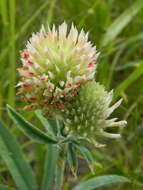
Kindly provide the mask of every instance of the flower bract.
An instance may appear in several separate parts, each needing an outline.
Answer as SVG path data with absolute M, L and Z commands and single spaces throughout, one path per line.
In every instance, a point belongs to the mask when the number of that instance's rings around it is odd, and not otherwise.
M 27 108 L 32 109 L 44 109 L 50 112 L 56 109 L 63 109 L 65 104 L 75 96 L 80 89 L 81 85 L 86 83 L 86 82 L 94 80 L 94 77 L 96 69 L 96 60 L 99 54 L 96 52 L 96 48 L 88 39 L 88 33 L 85 33 L 82 29 L 79 34 L 76 27 L 73 24 L 68 32 L 67 24 L 65 22 L 56 29 L 54 25 L 46 31 L 42 25 L 40 32 L 33 34 L 27 43 L 25 49 L 21 53 L 22 67 L 18 69 L 20 77 L 20 81 L 17 86 L 19 87 L 19 94 L 21 94 L 28 104 Z

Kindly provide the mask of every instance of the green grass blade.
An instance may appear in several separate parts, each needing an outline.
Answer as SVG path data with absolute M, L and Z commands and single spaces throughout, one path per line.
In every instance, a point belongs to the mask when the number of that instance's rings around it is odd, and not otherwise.
M 57 0 L 52 0 L 51 2 L 50 0 L 49 10 L 48 8 L 48 13 L 46 21 L 46 24 L 45 26 L 47 29 L 49 24 L 50 26 L 53 16 L 54 10 L 56 3 Z
M 43 132 L 37 128 L 36 128 L 31 124 L 27 121 L 18 113 L 12 108 L 8 105 L 7 107 L 9 116 L 12 118 L 14 122 L 18 124 L 20 128 L 25 134 L 26 135 L 32 139 L 41 143 L 57 143 L 57 141 L 53 139 L 54 138 L 47 135 Z
M 17 190 L 15 189 L 10 187 L 0 184 L 0 190 Z
M 141 64 L 136 65 L 136 69 L 131 73 L 127 79 L 126 79 L 116 88 L 115 92 L 114 96 L 115 94 L 114 99 L 116 100 L 128 87 L 130 85 L 136 80 L 143 74 L 143 62 L 139 63 Z
M 51 125 L 49 121 L 44 117 L 43 118 L 42 111 L 40 110 L 36 110 L 35 113 L 37 117 L 41 122 L 47 131 L 51 136 L 55 136 L 56 134 L 55 129 L 54 131 L 55 126 Z
M 130 37 L 126 39 L 118 45 L 118 44 L 115 46 L 113 48 L 111 52 L 106 49 L 108 48 L 105 48 L 105 54 L 103 51 L 102 54 L 100 56 L 101 58 L 105 57 L 103 58 L 107 57 L 112 53 L 113 53 L 118 50 L 122 48 L 129 47 L 127 46 L 132 46 L 132 44 L 139 42 L 137 41 L 142 41 L 143 39 L 143 33 L 141 33 L 143 32 L 139 33 L 133 36 L 130 36 Z
M 50 190 L 51 188 L 51 186 L 53 182 L 55 174 L 57 161 L 59 152 L 57 146 L 52 145 L 48 145 L 45 161 L 44 174 L 42 184 L 42 190 Z
M 47 6 L 49 3 L 49 1 L 45 1 L 34 14 L 30 17 L 26 23 L 22 26 L 21 27 L 18 33 L 16 33 L 15 38 L 15 42 L 18 38 L 19 40 L 19 38 L 27 29 L 33 22 L 41 13 Z M 0 61 L 2 61 L 2 59 L 6 56 L 9 51 L 9 50 L 11 47 L 13 43 L 10 41 L 8 45 L 9 46 L 7 46 L 1 51 L 0 56 Z
M 7 9 L 8 11 L 7 6 L 7 1 L 5 0 L 0 0 L 0 11 L 2 18 L 3 24 L 6 25 L 8 21 L 8 16 Z
M 120 176 L 114 175 L 107 175 L 103 176 L 95 177 L 84 182 L 76 186 L 73 190 L 92 190 L 99 187 L 109 184 L 116 183 L 126 182 L 130 182 L 130 180 L 128 178 Z
M 120 65 L 115 68 L 115 71 L 123 71 L 128 69 L 129 68 L 135 68 L 136 66 L 136 65 L 140 64 L 141 61 L 130 61 L 132 62 L 128 62 L 124 64 L 122 64 Z
M 15 34 L 16 36 L 15 27 L 15 0 L 9 0 L 9 8 L 10 22 L 9 29 L 10 33 L 9 38 L 10 38 L 9 40 L 11 43 L 11 49 L 9 53 L 10 65 L 10 79 L 9 83 L 8 98 L 8 103 L 12 106 L 16 105 L 15 104 L 15 87 L 16 73 L 15 75 L 16 71 L 16 56 L 15 39 Z
M 137 0 L 139 1 L 135 1 L 135 3 L 134 3 L 121 14 L 109 27 L 106 32 L 103 40 L 103 46 L 105 46 L 110 42 L 116 38 L 118 34 L 122 31 L 133 18 L 141 9 L 143 6 L 143 1 L 141 0 Z
M 36 190 L 37 188 L 36 182 L 31 169 L 27 163 L 23 155 L 19 145 L 14 137 L 4 125 L 1 121 L 0 124 L 0 155 L 3 159 L 7 165 L 8 168 L 17 186 L 20 190 Z

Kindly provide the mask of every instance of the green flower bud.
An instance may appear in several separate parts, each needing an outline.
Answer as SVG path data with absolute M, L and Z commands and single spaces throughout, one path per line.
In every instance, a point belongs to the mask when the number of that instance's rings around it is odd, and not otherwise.
M 65 132 L 70 133 L 72 133 L 80 136 L 84 136 L 93 137 L 96 135 L 100 135 L 111 138 L 119 138 L 121 134 L 114 134 L 106 132 L 105 129 L 111 127 L 123 127 L 125 126 L 127 122 L 125 121 L 117 121 L 116 122 L 117 118 L 111 119 L 109 120 L 107 119 L 114 110 L 121 104 L 121 100 L 120 100 L 116 103 L 110 107 L 110 104 L 112 100 L 113 95 L 113 91 L 109 92 L 106 91 L 103 86 L 98 83 L 94 81 L 90 82 L 89 82 L 82 86 L 79 92 L 73 100 L 66 104 L 66 106 L 64 110 L 63 111 L 63 118 L 65 125 Z

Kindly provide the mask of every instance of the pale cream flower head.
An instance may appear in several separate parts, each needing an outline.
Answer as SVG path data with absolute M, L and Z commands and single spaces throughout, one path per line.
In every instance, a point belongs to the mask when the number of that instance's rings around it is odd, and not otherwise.
M 79 34 L 76 27 L 72 24 L 69 32 L 68 33 L 67 24 L 64 22 L 56 29 L 54 24 L 52 28 L 49 27 L 47 31 L 42 27 L 39 33 L 33 34 L 29 41 L 27 43 L 26 47 L 21 54 L 21 58 L 23 66 L 18 69 L 20 76 L 20 81 L 17 86 L 19 86 L 19 93 L 23 95 L 25 100 L 28 102 L 28 109 L 46 109 L 51 111 L 53 109 L 63 109 L 65 103 L 72 99 L 79 90 L 82 84 L 95 79 L 94 78 L 96 67 L 96 60 L 98 56 L 96 49 L 88 39 L 88 33 L 85 33 L 82 29 Z

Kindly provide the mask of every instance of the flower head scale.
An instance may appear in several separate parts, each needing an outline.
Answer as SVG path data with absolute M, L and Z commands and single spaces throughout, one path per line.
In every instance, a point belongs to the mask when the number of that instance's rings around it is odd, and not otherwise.
M 88 81 L 94 80 L 94 76 L 96 69 L 96 60 L 98 55 L 96 51 L 96 47 L 92 45 L 90 41 L 88 41 L 88 35 L 82 29 L 79 34 L 73 23 L 69 32 L 67 32 L 67 25 L 65 22 L 59 26 L 56 31 L 54 24 L 52 28 L 48 28 L 47 33 L 42 25 L 42 27 L 39 33 L 33 34 L 29 41 L 28 41 L 25 49 L 21 53 L 21 58 L 23 66 L 18 69 L 20 77 L 20 82 L 18 83 L 19 89 L 20 94 L 24 95 L 25 100 L 29 103 L 29 107 L 34 109 L 39 108 L 51 109 L 55 108 L 62 109 L 65 103 L 73 98 L 77 92 L 80 88 L 81 84 L 85 83 Z
M 113 91 L 109 92 L 105 91 L 104 87 L 98 83 L 94 81 L 87 83 L 81 87 L 80 91 L 72 101 L 68 103 L 67 104 L 63 113 L 63 118 L 65 125 L 65 132 L 69 132 L 82 136 L 94 137 L 95 135 L 99 135 L 111 138 L 119 138 L 121 134 L 113 134 L 105 131 L 105 129 L 109 128 L 110 127 L 121 127 L 125 126 L 127 122 L 125 121 L 117 121 L 116 122 L 117 118 L 111 119 L 107 119 L 114 110 L 115 109 L 121 104 L 121 100 L 120 100 L 116 103 L 110 107 L 110 104 L 112 100 L 113 92 Z

